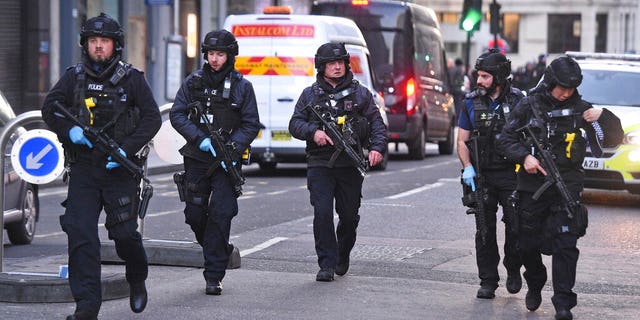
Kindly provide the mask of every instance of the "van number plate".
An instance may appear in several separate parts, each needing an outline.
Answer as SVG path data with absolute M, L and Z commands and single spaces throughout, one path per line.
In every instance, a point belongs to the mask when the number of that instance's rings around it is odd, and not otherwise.
M 595 170 L 603 170 L 604 168 L 604 159 L 592 158 L 586 157 L 583 162 L 583 167 L 584 169 Z
M 272 140 L 277 141 L 289 141 L 293 138 L 288 130 L 275 130 L 273 131 L 272 132 Z

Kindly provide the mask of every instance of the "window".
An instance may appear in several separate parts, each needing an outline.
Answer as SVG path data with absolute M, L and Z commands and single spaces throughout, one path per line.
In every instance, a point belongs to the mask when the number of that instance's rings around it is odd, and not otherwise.
M 581 19 L 579 14 L 550 14 L 548 17 L 548 24 L 547 45 L 549 53 L 563 53 L 566 51 L 580 51 L 581 27 Z
M 595 52 L 606 52 L 607 38 L 607 14 L 597 14 L 596 17 L 597 28 L 597 32 L 595 42 Z
M 503 25 L 502 36 L 504 40 L 506 40 L 510 47 L 510 53 L 519 53 L 519 25 L 520 15 L 513 13 L 505 13 L 503 16 Z

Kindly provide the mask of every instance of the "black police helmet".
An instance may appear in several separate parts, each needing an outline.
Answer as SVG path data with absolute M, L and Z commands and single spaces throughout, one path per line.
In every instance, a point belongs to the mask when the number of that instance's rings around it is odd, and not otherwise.
M 238 44 L 235 37 L 232 33 L 228 31 L 223 29 L 207 33 L 204 40 L 201 44 L 201 51 L 204 55 L 204 59 L 206 60 L 208 51 L 214 50 L 226 52 L 229 55 L 234 57 L 238 55 Z
M 89 37 L 94 36 L 110 38 L 114 40 L 114 48 L 116 52 L 121 52 L 124 47 L 124 31 L 118 22 L 105 13 L 101 13 L 99 16 L 88 19 L 82 26 L 80 32 L 80 45 L 86 49 L 86 44 Z
M 545 82 L 547 83 L 549 88 L 552 89 L 557 85 L 567 88 L 577 88 L 581 83 L 583 78 L 580 67 L 576 61 L 570 57 L 566 56 L 561 56 L 552 61 L 550 65 L 546 69 L 544 75 Z
M 478 57 L 475 64 L 475 71 L 484 71 L 492 75 L 496 84 L 503 84 L 510 75 L 511 73 L 511 62 L 506 56 L 501 53 L 499 49 L 493 48 Z
M 344 60 L 347 70 L 349 70 L 350 56 L 345 47 L 344 43 L 325 43 L 319 47 L 315 56 L 314 61 L 315 66 L 318 72 L 324 72 L 324 68 L 326 63 L 339 60 Z

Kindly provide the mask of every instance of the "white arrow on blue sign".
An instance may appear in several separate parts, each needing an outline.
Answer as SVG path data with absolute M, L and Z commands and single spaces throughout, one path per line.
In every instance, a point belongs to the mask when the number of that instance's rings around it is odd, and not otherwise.
M 30 183 L 39 184 L 44 184 L 52 181 L 59 177 L 64 170 L 64 155 L 62 147 L 57 138 L 56 134 L 50 131 L 41 129 L 32 130 L 20 135 L 13 145 L 11 152 L 11 159 L 12 165 L 15 171 L 21 178 Z

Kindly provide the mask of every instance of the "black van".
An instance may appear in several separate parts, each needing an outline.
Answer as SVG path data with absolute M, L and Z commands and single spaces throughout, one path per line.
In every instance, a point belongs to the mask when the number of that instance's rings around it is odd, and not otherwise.
M 389 142 L 406 142 L 411 158 L 422 160 L 425 156 L 425 142 L 438 142 L 440 154 L 452 154 L 454 146 L 455 113 L 453 99 L 449 89 L 446 57 L 442 36 L 435 13 L 432 9 L 411 3 L 396 1 L 315 1 L 310 14 L 347 17 L 355 21 L 362 32 L 370 50 L 373 68 L 378 82 L 376 89 L 382 92 L 385 100 L 389 124 Z

